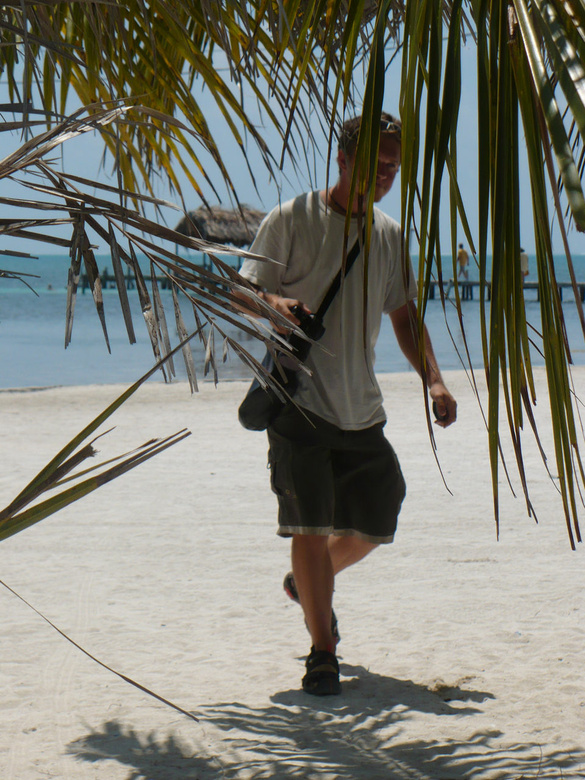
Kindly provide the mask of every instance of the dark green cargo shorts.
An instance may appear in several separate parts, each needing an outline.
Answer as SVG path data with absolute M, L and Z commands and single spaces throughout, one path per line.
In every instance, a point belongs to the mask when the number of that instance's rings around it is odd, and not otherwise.
M 393 541 L 399 512 L 406 492 L 406 486 L 395 452 L 383 433 L 384 422 L 364 430 L 345 431 L 308 412 L 309 420 L 290 403 L 268 430 L 271 486 L 278 498 L 279 507 L 278 534 L 287 537 L 293 534 L 354 535 L 373 543 L 388 543 Z

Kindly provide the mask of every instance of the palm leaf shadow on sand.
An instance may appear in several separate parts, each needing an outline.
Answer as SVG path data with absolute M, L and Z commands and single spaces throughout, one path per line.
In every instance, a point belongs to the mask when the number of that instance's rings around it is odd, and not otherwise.
M 154 734 L 141 735 L 118 721 L 111 721 L 71 743 L 67 752 L 84 761 L 115 760 L 132 768 L 127 780 L 210 780 L 217 777 L 256 780 L 287 778 L 311 780 L 326 776 L 344 780 L 366 777 L 370 780 L 405 780 L 415 777 L 421 780 L 455 780 L 499 776 L 511 779 L 572 777 L 571 770 L 584 765 L 585 753 L 582 748 L 544 753 L 539 744 L 507 744 L 504 731 L 472 732 L 466 740 L 407 739 L 405 725 L 417 712 L 434 716 L 472 716 L 482 709 L 458 704 L 467 701 L 481 702 L 494 697 L 488 693 L 456 687 L 441 689 L 439 693 L 411 681 L 384 677 L 370 673 L 362 667 L 342 666 L 343 675 L 355 674 L 356 684 L 344 680 L 344 692 L 341 698 L 313 699 L 296 690 L 274 694 L 271 705 L 255 708 L 235 702 L 206 706 L 196 712 L 202 723 L 191 732 L 196 742 L 201 735 L 200 728 L 206 729 L 197 754 L 173 736 L 158 740 Z M 211 729 L 218 733 L 211 743 Z M 216 746 L 209 752 L 210 743 Z
M 196 780 L 212 776 L 205 773 L 210 771 L 214 763 L 212 758 L 193 756 L 186 746 L 174 735 L 158 740 L 154 734 L 139 734 L 132 728 L 114 720 L 105 722 L 102 727 L 72 742 L 68 747 L 68 753 L 81 760 L 95 764 L 102 761 L 115 761 L 130 768 L 128 780 L 180 780 Z

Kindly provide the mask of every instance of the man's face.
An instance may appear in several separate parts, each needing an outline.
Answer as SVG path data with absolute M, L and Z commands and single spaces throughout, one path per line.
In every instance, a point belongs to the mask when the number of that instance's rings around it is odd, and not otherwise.
M 375 187 L 374 201 L 378 202 L 388 193 L 400 168 L 401 156 L 401 147 L 400 143 L 396 137 L 391 135 L 381 135 Z
M 395 135 L 383 134 L 380 139 L 379 153 L 374 195 L 375 202 L 379 202 L 389 191 L 400 168 L 401 156 L 401 146 L 399 141 Z M 355 160 L 355 155 L 348 157 L 340 151 L 338 159 L 340 171 L 348 177 L 347 182 L 351 180 L 352 173 Z

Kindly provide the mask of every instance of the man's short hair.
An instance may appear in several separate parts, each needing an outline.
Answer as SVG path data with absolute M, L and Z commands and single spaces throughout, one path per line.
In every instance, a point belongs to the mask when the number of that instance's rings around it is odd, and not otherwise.
M 356 116 L 344 122 L 339 133 L 338 144 L 339 149 L 349 156 L 353 155 L 357 145 L 359 133 L 361 125 L 362 116 Z M 401 120 L 388 113 L 382 111 L 380 122 L 380 126 L 381 134 L 386 134 L 395 136 L 400 143 L 401 139 Z

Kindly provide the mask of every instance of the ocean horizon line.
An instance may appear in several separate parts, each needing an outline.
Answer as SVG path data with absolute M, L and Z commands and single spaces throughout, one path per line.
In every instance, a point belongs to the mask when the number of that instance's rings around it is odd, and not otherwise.
M 129 342 L 116 288 L 104 290 L 103 297 L 107 329 L 112 352 L 108 353 L 91 292 L 77 294 L 71 344 L 64 350 L 66 294 L 66 258 L 46 254 L 42 279 L 35 294 L 24 285 L 13 279 L 0 279 L 0 389 L 131 383 L 148 371 L 155 362 L 137 294 L 129 295 L 137 343 L 132 346 Z M 466 347 L 460 330 L 452 295 L 445 311 L 438 296 L 430 302 L 425 314 L 425 321 L 430 332 L 438 362 L 443 371 L 464 369 L 459 355 L 466 355 Z M 232 352 L 227 362 L 222 361 L 222 328 L 229 337 L 241 342 L 256 359 L 261 360 L 265 351 L 263 344 L 239 329 L 218 319 L 214 325 L 220 381 L 251 379 L 251 373 Z M 388 318 L 384 318 L 376 350 L 376 373 L 402 373 L 412 370 L 397 344 Z M 479 296 L 462 301 L 466 335 L 473 369 L 482 367 L 480 309 Z M 566 295 L 563 307 L 572 355 L 576 365 L 585 364 L 585 342 L 572 293 Z M 539 331 L 540 309 L 535 293 L 526 294 L 526 305 L 530 323 Z M 191 344 L 198 377 L 202 377 L 207 344 L 194 340 Z M 187 329 L 196 327 L 190 305 L 184 311 Z M 578 280 L 585 284 L 585 254 L 580 259 Z M 176 359 L 177 379 L 186 378 L 182 358 Z M 172 311 L 171 291 L 161 289 L 161 295 Z M 544 361 L 535 349 L 533 357 L 535 365 L 542 365 Z

